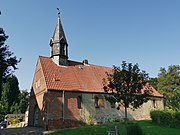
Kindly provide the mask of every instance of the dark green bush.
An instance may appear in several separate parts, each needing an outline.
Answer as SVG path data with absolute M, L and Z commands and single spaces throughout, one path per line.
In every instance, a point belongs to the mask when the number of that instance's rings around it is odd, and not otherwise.
M 162 112 L 160 116 L 160 122 L 162 125 L 166 125 L 170 126 L 170 127 L 174 125 L 173 122 L 174 124 L 173 119 L 173 113 L 172 112 L 162 111 Z
M 4 120 L 5 116 L 1 114 L 0 115 L 0 122 Z
M 152 121 L 152 122 L 160 124 L 160 118 L 162 111 L 156 110 L 155 111 L 151 111 L 150 114 Z
M 127 129 L 127 135 L 143 135 L 142 129 L 140 127 L 137 123 L 130 123 L 132 124 L 128 124 Z
M 172 127 L 176 127 L 180 125 L 180 112 L 167 111 L 163 111 L 155 110 L 156 111 L 151 111 L 150 114 L 152 121 L 153 122 L 158 124 L 167 126 Z
M 180 111 L 176 112 L 175 111 L 174 117 L 175 121 L 175 124 L 180 127 Z

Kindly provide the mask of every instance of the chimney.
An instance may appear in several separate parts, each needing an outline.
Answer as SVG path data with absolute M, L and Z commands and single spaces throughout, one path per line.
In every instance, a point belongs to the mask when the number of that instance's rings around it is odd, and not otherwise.
M 84 59 L 82 63 L 85 64 L 83 65 L 88 64 L 88 60 L 86 58 L 85 61 Z

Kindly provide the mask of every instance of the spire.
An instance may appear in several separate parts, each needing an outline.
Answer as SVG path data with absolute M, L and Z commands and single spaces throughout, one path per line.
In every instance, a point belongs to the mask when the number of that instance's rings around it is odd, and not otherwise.
M 57 8 L 58 10 L 58 19 L 55 29 L 53 37 L 53 41 L 60 41 L 63 37 L 64 39 L 67 43 L 64 31 L 62 25 L 60 15 L 59 8 Z
M 58 13 L 58 19 L 55 29 L 53 36 L 50 42 L 51 52 L 51 57 L 54 62 L 58 65 L 62 65 L 67 66 L 68 64 L 68 45 L 64 32 L 61 21 L 59 9 L 57 7 Z

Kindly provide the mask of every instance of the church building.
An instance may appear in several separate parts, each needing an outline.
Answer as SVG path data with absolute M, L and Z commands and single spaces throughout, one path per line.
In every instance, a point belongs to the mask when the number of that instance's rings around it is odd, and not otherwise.
M 91 64 L 86 60 L 82 60 L 82 62 L 75 61 L 69 59 L 68 54 L 68 47 L 69 47 L 62 25 L 60 16 L 59 14 L 53 37 L 50 41 L 50 56 L 39 56 L 36 67 L 33 80 L 32 87 L 30 94 L 29 113 L 28 125 L 42 127 L 47 130 L 51 130 L 60 128 L 77 127 L 82 121 L 86 123 L 93 122 L 94 124 L 105 123 L 112 119 L 118 121 L 123 120 L 124 116 L 124 107 L 121 107 L 118 111 L 115 106 L 106 101 L 104 97 L 103 82 L 103 78 L 107 78 L 106 72 L 111 72 L 112 68 L 96 65 Z M 134 111 L 128 109 L 128 118 L 131 120 L 150 119 L 149 113 L 151 109 L 163 109 L 163 96 L 159 93 L 153 88 L 153 97 L 148 102 L 143 104 L 140 108 Z

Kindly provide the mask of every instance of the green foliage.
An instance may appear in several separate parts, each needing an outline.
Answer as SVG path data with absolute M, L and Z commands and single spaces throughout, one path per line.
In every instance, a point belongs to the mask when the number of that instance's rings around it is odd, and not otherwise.
M 115 119 L 111 117 L 108 117 L 107 121 L 110 123 L 116 122 L 115 121 Z
M 164 96 L 165 105 L 166 109 L 171 109 L 176 111 L 180 109 L 180 66 L 178 65 L 171 65 L 173 66 L 169 66 L 167 70 L 165 68 L 161 68 L 158 77 L 158 91 L 160 91 Z
M 82 126 L 83 126 L 87 125 L 84 119 L 81 117 L 79 121 L 79 125 Z
M 127 129 L 127 135 L 143 135 L 143 133 L 141 127 L 136 123 L 130 123 L 132 124 L 128 124 Z
M 1 98 L 2 90 L 2 86 L 3 82 L 5 82 L 7 77 L 13 73 L 11 72 L 13 72 L 18 68 L 16 67 L 18 63 L 19 63 L 21 59 L 19 60 L 17 60 L 17 59 L 9 49 L 9 46 L 5 45 L 5 41 L 7 40 L 8 36 L 7 36 L 2 28 L 0 28 L 0 100 Z
M 111 73 L 107 73 L 107 79 L 104 79 L 104 85 L 105 97 L 110 103 L 114 103 L 117 102 L 122 104 L 125 108 L 125 117 L 127 121 L 127 108 L 132 107 L 131 109 L 136 109 L 140 107 L 143 103 L 148 101 L 149 98 L 148 98 L 151 94 L 151 88 L 147 85 L 148 74 L 144 71 L 140 71 L 138 64 L 132 65 L 131 63 L 127 63 L 124 61 L 123 60 L 121 67 L 122 68 L 114 66 L 113 68 L 113 72 Z M 144 91 L 142 94 L 142 87 Z
M 88 119 L 88 123 L 87 124 L 92 126 L 93 124 L 94 126 L 94 122 L 92 116 L 89 115 Z
M 25 90 L 21 91 L 19 90 L 19 86 L 18 79 L 13 75 L 12 75 L 8 77 L 5 83 L 3 83 L 2 97 L 0 101 L 0 114 L 5 116 L 7 114 L 12 114 L 25 113 L 26 110 L 28 105 L 28 95 L 29 93 Z
M 148 83 L 152 85 L 154 89 L 155 88 L 157 91 L 158 79 L 157 78 L 149 78 L 148 81 Z
M 4 101 L 8 102 L 9 106 L 13 106 L 12 105 L 15 100 L 17 100 L 19 93 L 20 93 L 18 80 L 16 76 L 12 75 L 13 76 L 9 76 L 7 79 L 6 83 L 3 84 L 2 99 L 2 101 Z
M 180 111 L 176 112 L 175 111 L 174 117 L 176 126 L 179 127 L 180 127 Z
M 28 104 L 29 92 L 28 94 L 27 90 L 22 90 L 24 91 L 21 91 L 18 97 L 19 101 L 18 107 L 19 105 L 19 110 L 21 113 L 25 113 L 26 109 L 27 111 Z
M 160 124 L 160 119 L 161 111 L 155 110 L 156 111 L 151 111 L 150 114 L 152 121 L 152 122 Z
M 11 119 L 13 120 L 9 122 L 13 125 L 15 125 L 20 122 L 19 118 L 15 118 L 13 119 Z
M 180 123 L 180 112 L 169 111 L 165 111 L 155 110 L 156 111 L 151 111 L 150 114 L 152 121 L 153 122 L 158 124 L 167 126 L 172 127 L 178 127 Z
M 0 122 L 4 120 L 5 116 L 6 115 L 0 114 Z

